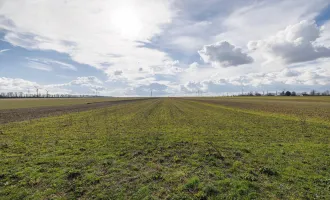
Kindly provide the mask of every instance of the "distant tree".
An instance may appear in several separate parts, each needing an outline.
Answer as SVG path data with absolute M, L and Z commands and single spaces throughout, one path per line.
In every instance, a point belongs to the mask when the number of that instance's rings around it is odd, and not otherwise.
M 328 90 L 325 91 L 325 92 L 328 97 L 330 95 L 330 91 Z
M 285 91 L 282 91 L 280 94 L 280 96 L 285 96 Z
M 296 96 L 297 95 L 295 91 L 292 91 L 291 94 L 291 96 Z
M 313 89 L 310 93 L 311 96 L 315 96 L 316 95 L 316 91 L 314 90 Z
M 246 95 L 249 96 L 254 96 L 253 93 L 254 92 L 250 92 Z
M 291 96 L 291 92 L 290 91 L 286 91 L 285 94 L 285 96 Z
M 324 92 L 323 91 L 322 96 L 329 96 L 329 90 L 328 90 Z

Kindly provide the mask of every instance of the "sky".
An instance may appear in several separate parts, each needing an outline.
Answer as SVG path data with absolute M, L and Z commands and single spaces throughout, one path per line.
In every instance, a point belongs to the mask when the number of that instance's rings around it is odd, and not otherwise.
M 330 0 L 216 0 L 92 0 L 0 0 L 0 92 L 33 92 L 35 87 L 40 88 L 40 93 L 63 94 L 96 94 L 110 96 L 149 96 L 152 90 L 153 96 L 184 96 L 195 95 L 198 91 L 204 95 L 220 95 L 254 91 L 310 91 L 314 89 L 321 92 L 330 89 Z

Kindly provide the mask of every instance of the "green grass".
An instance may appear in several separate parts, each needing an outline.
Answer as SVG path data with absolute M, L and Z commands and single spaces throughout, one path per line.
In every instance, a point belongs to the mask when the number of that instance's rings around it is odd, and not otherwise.
M 79 104 L 93 103 L 94 102 L 113 101 L 122 100 L 128 98 L 41 98 L 37 99 L 33 98 L 23 98 L 21 99 L 0 99 L 0 110 L 6 109 L 27 108 L 35 107 L 52 106 L 63 106 Z
M 85 112 L 18 123 L 13 123 L 0 126 L 0 199 L 7 199 L 330 199 L 330 148 L 329 123 L 313 121 L 302 121 L 289 115 L 268 115 L 263 112 L 250 112 L 237 108 L 227 108 L 222 105 L 179 99 L 164 98 L 138 102 Z
M 217 100 L 225 99 L 236 100 L 241 101 L 239 100 L 250 101 L 258 101 L 260 102 L 277 100 L 275 101 L 286 101 L 305 102 L 326 102 L 330 103 L 330 96 L 237 96 L 235 97 L 199 97 L 199 99 L 219 99 Z
M 250 111 L 273 114 L 277 115 L 281 115 L 293 117 L 305 120 L 306 119 L 312 119 L 312 121 L 320 121 L 330 122 L 330 97 L 241 97 L 229 98 L 225 97 L 219 98 L 214 98 L 205 97 L 201 98 L 188 98 L 192 100 L 202 101 L 214 104 L 221 105 L 225 107 Z

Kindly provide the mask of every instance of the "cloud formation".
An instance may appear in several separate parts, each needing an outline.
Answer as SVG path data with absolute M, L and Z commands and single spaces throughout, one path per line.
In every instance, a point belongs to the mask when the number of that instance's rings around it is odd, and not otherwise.
M 24 91 L 25 93 L 26 90 L 38 85 L 36 82 L 33 82 L 22 79 L 16 78 L 14 78 L 0 77 L 0 91 L 5 92 L 5 91 L 10 92 L 15 92 L 19 91 L 22 92 Z
M 328 0 L 272 0 L 268 1 L 240 0 L 227 1 L 215 0 L 202 2 L 198 0 L 155 0 L 151 1 L 139 0 L 103 0 L 87 1 L 82 4 L 80 0 L 59 1 L 45 0 L 39 1 L 19 0 L 0 0 L 0 45 L 2 49 L 10 49 L 10 54 L 0 49 L 0 73 L 7 78 L 7 82 L 15 81 L 13 76 L 22 77 L 32 81 L 41 79 L 32 73 L 24 74 L 30 70 L 43 70 L 34 74 L 42 74 L 44 83 L 41 87 L 49 87 L 51 91 L 58 91 L 76 93 L 89 93 L 95 90 L 102 90 L 101 94 L 116 95 L 149 96 L 152 87 L 155 95 L 186 94 L 195 94 L 197 90 L 214 94 L 229 91 L 240 92 L 243 86 L 245 90 L 261 90 L 263 86 L 272 89 L 293 88 L 313 87 L 318 88 L 330 86 L 328 66 L 330 54 L 330 19 L 317 20 L 321 11 L 329 4 Z M 56 80 L 56 77 L 65 77 L 65 79 Z M 19 6 L 21 12 L 16 12 Z
M 53 70 L 52 67 L 47 65 L 43 63 L 33 61 L 29 61 L 27 67 L 29 67 L 29 68 L 43 71 L 47 71 L 49 72 Z
M 76 79 L 70 82 L 71 85 L 80 85 L 87 86 L 92 85 L 103 84 L 103 82 L 96 77 L 92 76 L 88 76 L 90 77 L 79 77 Z
M 53 67 L 58 67 L 62 69 L 68 70 L 77 71 L 77 68 L 73 65 L 66 63 L 55 60 L 48 59 L 34 58 L 25 58 L 29 61 L 30 65 L 29 67 L 42 70 L 51 71 L 53 70 Z
M 0 49 L 0 54 L 1 54 L 10 50 L 11 49 L 2 49 L 1 51 Z
M 288 26 L 283 30 L 265 40 L 253 41 L 249 42 L 248 46 L 250 50 L 258 50 L 265 53 L 269 54 L 273 59 L 280 58 L 287 64 L 297 63 L 302 62 L 311 61 L 320 58 L 330 57 L 330 48 L 325 46 L 319 45 L 315 45 L 314 43 L 320 36 L 321 31 L 323 27 L 318 27 L 315 21 L 308 21 L 304 20 L 296 24 Z
M 198 52 L 204 62 L 212 64 L 213 66 L 226 67 L 232 67 L 247 64 L 249 64 L 253 62 L 253 58 L 248 55 L 245 53 L 243 53 L 241 48 L 236 47 L 228 42 L 227 41 L 224 41 L 209 45 L 205 45 L 202 50 L 199 50 Z
M 74 90 L 78 87 L 87 89 L 87 91 L 77 93 L 80 94 L 93 93 L 96 89 L 99 91 L 105 91 L 106 89 L 104 86 L 103 82 L 96 77 L 92 76 L 87 77 L 79 77 L 69 82 L 61 84 L 46 84 L 42 85 L 35 82 L 17 78 L 0 77 L 0 92 L 19 92 L 28 93 L 29 90 L 32 94 L 36 87 L 40 88 L 40 92 L 44 92 L 48 90 L 50 94 L 77 94 Z
M 170 1 L 157 0 L 150 2 L 135 0 L 127 0 L 119 1 L 113 0 L 81 3 L 81 0 L 59 1 L 36 1 L 32 3 L 25 0 L 10 1 L 6 0 L 0 12 L 0 29 L 5 32 L 4 40 L 15 46 L 21 47 L 32 50 L 52 50 L 67 54 L 76 62 L 89 65 L 106 72 L 112 68 L 123 69 L 139 69 L 138 63 L 146 67 L 162 65 L 165 60 L 171 60 L 167 53 L 154 49 L 141 46 L 141 42 L 149 43 L 151 38 L 161 33 L 165 24 L 170 23 L 174 14 L 170 7 Z M 111 65 L 105 66 L 101 63 L 108 63 Z M 16 12 L 19 6 L 21 12 Z

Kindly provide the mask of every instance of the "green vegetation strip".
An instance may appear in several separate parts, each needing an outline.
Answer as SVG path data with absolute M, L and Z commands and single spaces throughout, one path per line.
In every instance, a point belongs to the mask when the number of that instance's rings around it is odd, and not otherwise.
M 330 199 L 330 165 L 329 126 L 316 123 L 301 124 L 299 121 L 249 113 L 203 103 L 178 99 L 155 99 L 84 112 L 17 123 L 13 123 L 0 126 L 0 199 L 6 199 Z
M 303 112 L 305 111 L 298 108 L 296 109 L 296 113 L 289 113 L 285 114 L 278 111 L 275 113 L 270 111 L 266 109 L 262 110 L 260 110 L 249 108 L 241 108 L 234 106 L 227 106 L 221 105 L 221 102 L 205 102 L 198 100 L 199 103 L 204 104 L 211 107 L 217 107 L 229 110 L 236 112 L 241 112 L 256 115 L 267 117 L 271 117 L 280 118 L 288 120 L 291 120 L 298 121 L 303 124 L 306 123 L 314 123 L 326 125 L 330 125 L 330 119 L 326 117 L 313 116 L 308 116 Z M 321 114 L 329 114 L 328 111 L 330 112 L 330 110 L 323 110 Z M 272 104 L 267 104 L 266 103 L 267 107 L 271 107 L 274 105 Z M 195 103 L 196 99 L 194 100 L 188 100 Z

